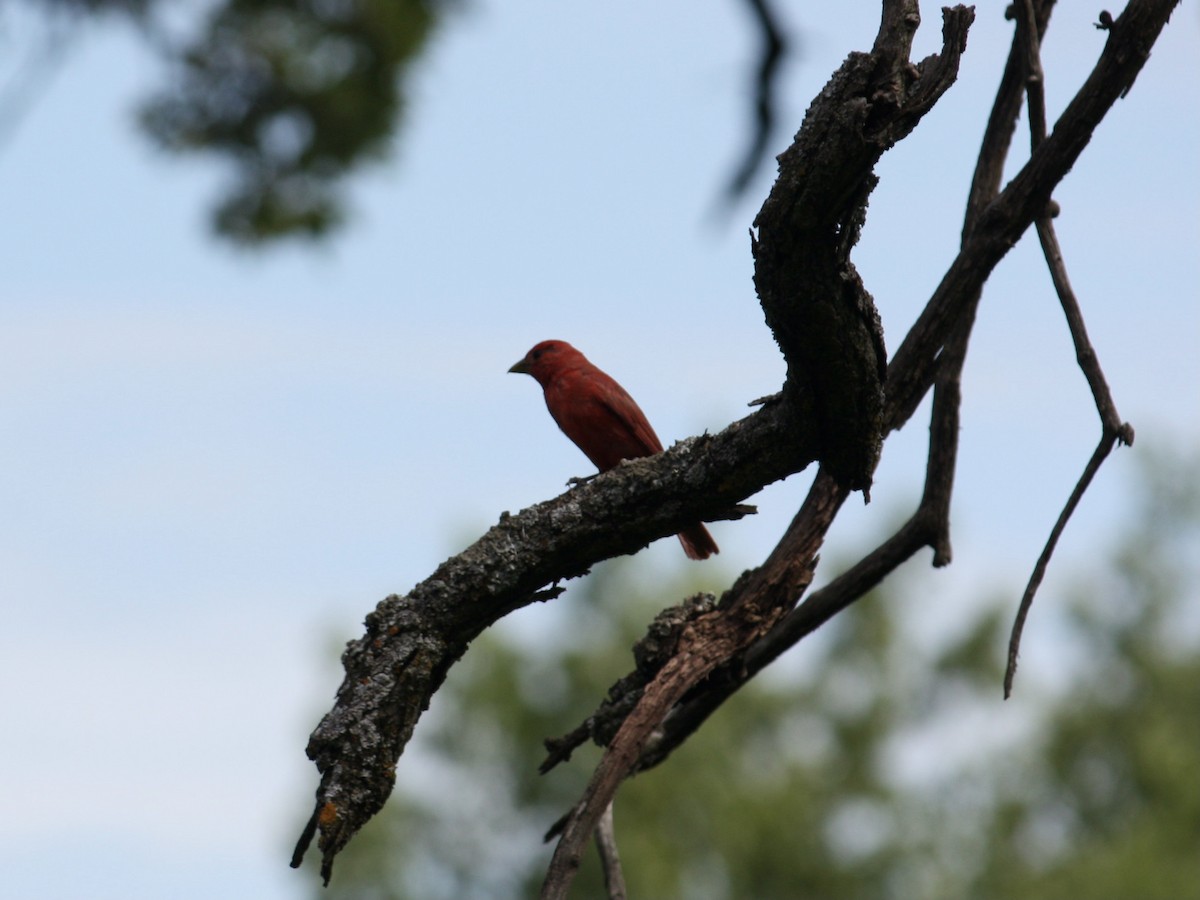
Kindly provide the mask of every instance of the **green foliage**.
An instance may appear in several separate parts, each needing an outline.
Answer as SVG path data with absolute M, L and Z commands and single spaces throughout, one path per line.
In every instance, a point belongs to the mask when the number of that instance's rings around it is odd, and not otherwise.
M 1200 642 L 1194 608 L 1200 505 L 1196 465 L 1160 462 L 1131 537 L 1108 558 L 1056 622 L 1052 595 L 1042 597 L 1037 627 L 1060 630 L 1072 677 L 1040 685 L 1033 663 L 1022 669 L 1016 700 L 1002 703 L 1000 669 L 1015 588 L 1000 612 L 989 606 L 971 629 L 930 650 L 905 615 L 903 593 L 866 597 L 797 650 L 806 671 L 766 674 L 737 695 L 663 765 L 625 784 L 616 801 L 616 831 L 631 896 L 661 898 L 1100 898 L 1200 898 L 1200 715 Z M 670 586 L 641 577 L 634 563 L 609 563 L 542 616 L 563 618 L 542 636 L 497 629 L 477 642 L 436 699 L 400 769 L 399 787 L 388 807 L 339 858 L 330 890 L 313 894 L 337 900 L 535 897 L 549 854 L 539 837 L 577 798 L 599 753 L 591 747 L 545 777 L 536 775 L 542 737 L 562 734 L 588 714 L 607 686 L 629 668 L 629 649 L 659 606 L 695 591 L 693 583 Z M 587 858 L 573 897 L 604 897 L 597 864 Z
M 242 243 L 255 243 L 292 235 L 320 236 L 340 220 L 342 207 L 334 186 L 352 168 L 382 155 L 401 119 L 404 103 L 404 75 L 427 43 L 439 9 L 433 0 L 226 0 L 215 9 L 201 33 L 173 55 L 172 83 L 144 107 L 143 125 L 162 146 L 174 150 L 202 150 L 229 158 L 236 168 L 235 182 L 216 210 L 214 222 L 217 232 Z

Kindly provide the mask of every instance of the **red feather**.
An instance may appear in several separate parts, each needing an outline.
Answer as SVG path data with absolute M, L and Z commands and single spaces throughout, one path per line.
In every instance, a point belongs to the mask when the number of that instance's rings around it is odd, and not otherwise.
M 532 375 L 542 387 L 547 408 L 560 428 L 602 472 L 611 469 L 624 459 L 634 459 L 662 452 L 663 446 L 637 403 L 615 380 L 589 362 L 585 356 L 565 341 L 551 340 L 537 344 L 508 371 Z M 703 524 L 697 523 L 681 532 L 678 536 L 689 558 L 702 560 L 719 551 L 717 545 Z

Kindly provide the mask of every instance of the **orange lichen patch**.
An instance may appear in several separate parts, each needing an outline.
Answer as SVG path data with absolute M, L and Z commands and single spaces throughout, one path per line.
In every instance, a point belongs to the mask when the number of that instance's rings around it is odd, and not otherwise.
M 331 801 L 326 801 L 321 808 L 318 818 L 318 822 L 322 828 L 327 828 L 336 822 L 338 815 L 338 811 L 336 805 Z

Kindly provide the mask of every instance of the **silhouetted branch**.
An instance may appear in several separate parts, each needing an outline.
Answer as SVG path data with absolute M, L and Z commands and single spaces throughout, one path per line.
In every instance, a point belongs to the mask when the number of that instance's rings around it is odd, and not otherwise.
M 788 41 L 779 25 L 777 15 L 769 0 L 744 0 L 761 35 L 761 47 L 754 82 L 754 125 L 749 143 L 726 189 L 726 197 L 731 200 L 741 196 L 758 170 L 769 157 L 768 147 L 775 128 L 776 112 L 776 88 L 781 67 L 789 49 Z
M 882 335 L 873 301 L 850 261 L 881 154 L 912 130 L 954 79 L 973 11 L 960 7 L 943 11 L 943 50 L 913 66 L 907 58 L 919 17 L 915 0 L 890 0 L 872 54 L 852 53 L 811 106 L 793 145 L 780 157 L 780 175 L 755 223 L 755 282 L 766 318 L 789 367 L 781 396 L 718 434 L 687 440 L 657 457 L 631 462 L 499 523 L 466 551 L 449 560 L 405 597 L 389 597 L 366 619 L 366 633 L 343 654 L 346 675 L 334 706 L 311 736 L 308 751 L 322 773 L 312 819 L 297 848 L 296 862 L 319 833 L 326 881 L 335 855 L 386 799 L 393 785 L 394 767 L 432 693 L 472 639 L 505 613 L 553 593 L 558 581 L 580 575 L 597 560 L 632 551 L 699 518 L 719 516 L 765 485 L 821 460 L 821 469 L 801 510 L 766 563 L 740 577 L 714 608 L 704 600 L 687 609 L 618 702 L 626 705 L 603 726 L 608 748 L 583 797 L 565 820 L 543 896 L 563 897 L 583 849 L 624 777 L 664 757 L 751 673 L 864 593 L 923 546 L 933 546 L 938 563 L 949 560 L 949 505 L 955 465 L 960 373 L 982 285 L 1000 259 L 1047 209 L 1052 191 L 1080 155 L 1098 122 L 1133 82 L 1172 9 L 1175 0 L 1133 0 L 1113 25 L 1094 71 L 1049 134 L 1003 191 L 995 193 L 1015 118 L 1007 68 L 972 189 L 961 251 L 886 369 Z M 937 385 L 925 495 L 910 521 L 866 558 L 793 609 L 810 581 L 823 535 L 850 491 L 868 489 L 884 436 L 908 420 L 924 395 Z M 562 758 L 580 733 L 599 736 L 591 722 L 550 754 Z M 1040 30 L 1051 4 L 1033 7 Z
M 969 255 L 995 240 L 987 232 L 1007 233 L 1027 227 L 1039 211 L 1030 204 L 1000 203 L 999 182 L 1025 89 L 1025 51 L 1020 33 L 1016 35 L 985 133 L 967 205 L 962 251 L 930 302 L 930 306 L 953 297 L 957 305 L 944 321 L 949 331 L 942 343 L 934 343 L 929 330 L 918 341 L 911 332 L 904 345 L 920 349 L 921 356 L 898 353 L 888 368 L 888 392 L 884 412 L 885 434 L 905 424 L 932 382 L 936 384 L 925 492 L 920 506 L 900 529 L 860 562 L 809 597 L 717 677 L 710 678 L 672 712 L 639 761 L 637 771 L 659 764 L 747 680 L 808 634 L 868 592 L 924 546 L 934 548 L 934 562 L 945 562 L 949 554 L 949 502 L 957 444 L 958 373 L 981 293 L 989 271 Z M 589 722 L 592 738 L 602 743 L 613 730 L 613 715 L 622 705 L 621 693 L 615 689 Z M 1156 37 L 1170 10 L 1169 3 L 1156 6 L 1159 18 L 1140 16 L 1129 19 L 1145 30 L 1138 38 L 1125 34 L 1134 44 Z M 1045 0 L 1034 7 L 1039 36 L 1047 26 L 1053 0 Z M 1113 72 L 1108 56 L 1128 53 L 1124 45 L 1108 44 L 1096 69 Z M 1060 145 L 1081 148 L 1087 141 L 1060 134 Z M 995 215 L 997 207 L 1007 215 L 1022 212 L 1025 226 Z M 1087 126 L 1088 118 L 1063 116 L 1074 128 Z M 1111 104 L 1121 93 L 1118 83 L 1105 89 Z M 1039 166 L 1040 177 L 1048 177 L 1061 169 L 1057 166 Z M 1120 68 L 1113 76 L 1125 80 L 1136 74 Z M 1053 186 L 1035 186 L 1048 196 Z M 1035 188 L 1025 183 L 1020 189 L 1029 192 Z
M 763 486 L 802 469 L 816 457 L 817 438 L 812 417 L 784 403 L 768 406 L 716 434 L 686 440 L 653 457 L 628 461 L 559 496 L 512 515 L 507 514 L 473 545 L 449 560 L 405 596 L 389 596 L 366 617 L 364 637 L 349 643 L 341 659 L 346 672 L 334 706 L 311 735 L 307 750 L 322 774 L 312 818 L 319 830 L 323 877 L 328 881 L 334 857 L 359 828 L 380 809 L 392 790 L 396 762 L 411 736 L 414 726 L 451 667 L 480 632 L 513 610 L 553 595 L 542 587 L 584 574 L 594 562 L 639 550 L 652 540 L 676 533 L 685 523 L 723 514 Z M 310 823 L 297 845 L 292 864 L 298 864 L 315 833 Z
M 544 900 L 565 898 L 589 837 L 622 781 L 633 771 L 646 744 L 673 707 L 699 682 L 772 627 L 811 581 L 821 543 L 848 491 L 823 470 L 784 538 L 761 568 L 743 575 L 723 597 L 717 607 L 692 619 L 679 635 L 676 648 L 644 690 L 607 747 L 579 803 L 567 815 L 540 894 Z
M 1087 380 L 1093 394 L 1102 427 L 1100 440 L 1055 524 L 1031 575 L 1020 602 L 1010 637 L 1004 681 L 1004 697 L 1011 696 L 1025 622 L 1050 560 L 1068 521 L 1101 465 L 1118 442 L 1131 446 L 1134 438 L 1133 427 L 1120 419 L 1096 354 L 1089 340 L 1078 300 L 1070 284 L 1053 224 L 1051 212 L 1047 211 L 1037 219 L 1036 228 L 1052 280 L 1064 312 L 1076 351 L 1077 361 Z M 1044 76 L 1040 56 L 1040 39 L 1035 27 L 1032 0 L 1022 0 L 1017 6 L 1018 26 L 1026 53 L 1027 89 L 1031 146 L 1035 152 L 1046 138 Z

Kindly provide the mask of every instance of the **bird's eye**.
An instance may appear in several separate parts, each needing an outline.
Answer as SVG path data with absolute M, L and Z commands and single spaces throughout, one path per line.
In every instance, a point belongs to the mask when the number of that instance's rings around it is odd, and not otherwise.
M 540 358 L 544 351 L 542 349 L 538 349 L 531 352 L 530 356 L 535 361 Z

